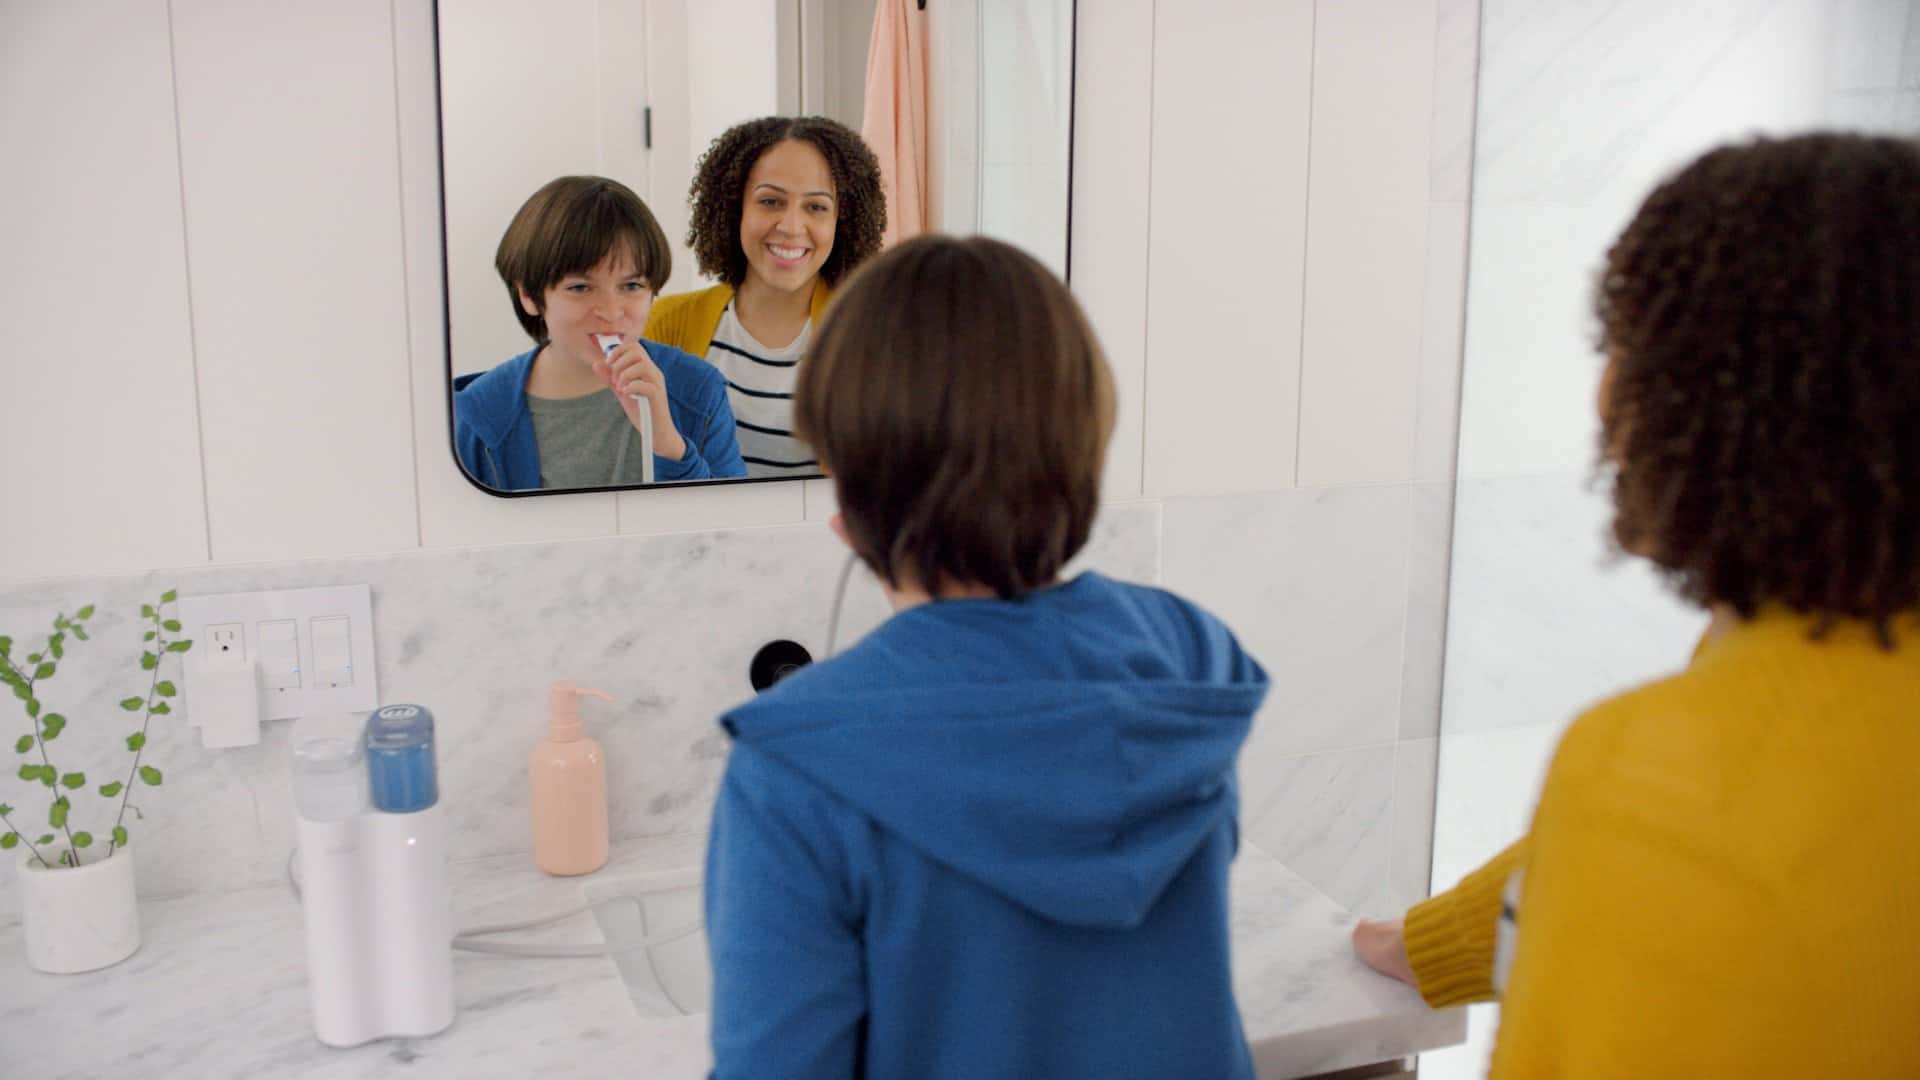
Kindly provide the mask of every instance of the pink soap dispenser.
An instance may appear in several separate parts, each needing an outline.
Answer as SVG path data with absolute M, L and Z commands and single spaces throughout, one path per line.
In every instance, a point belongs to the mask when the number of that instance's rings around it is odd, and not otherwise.
M 534 858 L 538 867 L 549 874 L 567 876 L 591 873 L 605 864 L 609 853 L 609 810 L 604 753 L 599 743 L 585 734 L 579 715 L 578 697 L 590 695 L 612 702 L 614 698 L 601 691 L 577 688 L 571 680 L 555 680 L 550 687 L 550 727 L 548 735 L 537 743 L 528 758 Z

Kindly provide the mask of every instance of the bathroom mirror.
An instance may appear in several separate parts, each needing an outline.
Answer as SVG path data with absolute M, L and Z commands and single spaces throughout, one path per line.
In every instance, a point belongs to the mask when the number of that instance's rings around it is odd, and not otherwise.
M 782 428 L 792 380 L 828 291 L 813 289 L 837 242 L 835 230 L 798 225 L 810 215 L 835 214 L 834 170 L 814 140 L 779 140 L 749 155 L 740 208 L 765 206 L 784 223 L 759 232 L 736 211 L 724 227 L 747 258 L 740 290 L 681 297 L 694 329 L 671 341 L 685 356 L 631 344 L 645 326 L 632 298 L 657 291 L 653 301 L 714 288 L 689 246 L 690 192 L 699 160 L 723 131 L 759 117 L 824 116 L 860 134 L 893 176 L 920 170 L 923 182 L 887 199 L 889 217 L 909 230 L 989 234 L 1016 244 L 1066 276 L 1074 0 L 442 0 L 436 5 L 449 407 L 456 465 L 481 489 L 502 497 L 820 476 L 805 447 Z M 638 197 L 661 227 L 671 265 L 659 290 L 620 263 L 626 251 L 531 298 L 510 291 L 494 263 L 510 224 L 533 194 L 563 177 L 605 177 Z M 666 390 L 657 406 L 606 387 L 590 363 L 602 344 L 631 376 L 643 351 Z M 798 322 L 771 319 L 753 307 L 769 285 L 784 299 L 810 295 Z M 601 185 L 592 197 L 630 207 L 621 191 Z M 876 86 L 893 88 L 867 109 L 870 61 Z M 531 253 L 549 228 L 515 249 Z M 554 189 L 579 196 L 584 180 Z M 798 146 L 797 164 L 774 153 Z

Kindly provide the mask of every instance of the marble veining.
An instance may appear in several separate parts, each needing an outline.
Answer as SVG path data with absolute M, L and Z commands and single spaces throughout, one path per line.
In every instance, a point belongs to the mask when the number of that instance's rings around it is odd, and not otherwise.
M 454 1027 L 434 1038 L 386 1041 L 346 1050 L 324 1048 L 312 1036 L 306 1000 L 302 929 L 297 904 L 282 885 L 215 896 L 149 901 L 144 906 L 146 940 L 140 952 L 121 966 L 78 976 L 51 977 L 25 970 L 16 938 L 0 937 L 0 965 L 13 972 L 0 999 L 0 1028 L 33 1036 L 8 1040 L 8 1070 L 47 1079 L 112 1075 L 350 1078 L 390 1076 L 402 1067 L 429 1076 L 591 1076 L 698 1077 L 710 1067 L 706 1016 L 642 1020 L 608 959 L 544 959 L 456 953 L 457 1016 Z M 1346 938 L 1353 919 L 1294 872 L 1245 843 L 1231 877 L 1236 996 L 1261 1077 L 1279 1078 L 1388 1059 L 1455 1042 L 1465 1034 L 1463 1014 L 1429 1010 L 1410 989 L 1368 971 L 1353 957 Z M 538 873 L 524 855 L 456 863 L 454 883 L 458 924 L 532 917 L 576 905 L 585 879 L 552 879 Z M 596 879 L 698 864 L 698 839 L 668 837 L 626 843 Z M 539 932 L 543 940 L 574 943 L 599 940 L 588 916 Z
M 703 830 L 728 746 L 714 719 L 752 694 L 746 675 L 752 654 L 768 640 L 786 636 L 822 654 L 831 595 L 846 550 L 823 524 L 706 533 L 594 539 L 39 582 L 0 589 L 0 630 L 23 642 L 59 610 L 97 603 L 92 643 L 75 646 L 45 691 L 48 709 L 66 714 L 71 724 L 52 748 L 62 771 L 86 770 L 90 784 L 75 800 L 77 817 L 96 821 L 105 803 L 92 789 L 129 762 L 123 742 L 133 720 L 114 703 L 146 688 L 138 668 L 138 607 L 171 586 L 188 595 L 365 582 L 372 587 L 380 699 L 428 704 L 436 714 L 442 789 L 457 859 L 513 852 L 530 847 L 524 756 L 546 728 L 546 683 L 561 676 L 613 693 L 616 703 L 583 705 L 590 733 L 606 747 L 615 839 Z M 145 760 L 163 770 L 163 787 L 137 791 L 142 817 L 129 822 L 140 856 L 140 886 L 145 896 L 262 886 L 277 880 L 291 843 L 291 801 L 286 761 L 290 723 L 269 722 L 257 747 L 205 751 L 184 710 L 154 723 Z M 1105 506 L 1087 549 L 1075 564 L 1133 581 L 1158 579 L 1160 507 L 1152 502 Z M 861 570 L 851 582 L 840 637 L 843 648 L 889 614 L 876 584 Z M 0 920 L 16 914 L 11 857 L 0 861 Z M 0 731 L 26 730 L 16 702 L 0 714 Z M 16 780 L 4 792 L 19 806 L 37 806 Z

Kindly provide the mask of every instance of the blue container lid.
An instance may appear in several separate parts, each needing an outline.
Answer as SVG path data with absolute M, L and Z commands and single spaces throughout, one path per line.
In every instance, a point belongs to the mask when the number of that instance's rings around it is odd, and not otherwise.
M 437 803 L 437 769 L 434 751 L 433 716 L 427 708 L 415 705 L 391 705 L 380 708 L 368 717 L 364 736 L 371 802 L 377 810 L 390 813 L 409 813 L 426 809 Z

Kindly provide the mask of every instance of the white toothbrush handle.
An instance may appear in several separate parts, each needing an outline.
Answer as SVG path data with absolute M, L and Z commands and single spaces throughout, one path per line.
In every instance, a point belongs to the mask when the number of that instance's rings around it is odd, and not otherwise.
M 645 397 L 634 395 L 638 404 L 639 430 L 642 456 L 641 461 L 642 476 L 640 481 L 644 484 L 651 484 L 655 482 L 653 421 L 649 403 Z

